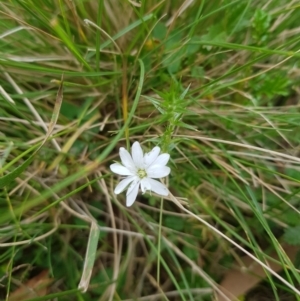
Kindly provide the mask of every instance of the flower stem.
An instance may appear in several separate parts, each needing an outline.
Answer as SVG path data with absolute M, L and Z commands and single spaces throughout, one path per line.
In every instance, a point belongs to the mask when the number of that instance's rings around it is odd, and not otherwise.
M 161 199 L 160 213 L 159 220 L 159 224 L 158 241 L 158 248 L 157 255 L 158 253 L 157 266 L 157 282 L 159 286 L 160 284 L 160 261 L 161 243 L 161 239 L 162 225 L 163 207 L 163 203 L 164 199 L 162 197 Z

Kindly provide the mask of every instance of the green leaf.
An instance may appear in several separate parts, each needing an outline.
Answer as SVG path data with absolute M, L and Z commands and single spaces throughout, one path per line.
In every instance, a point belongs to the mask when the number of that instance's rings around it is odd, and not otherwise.
M 174 216 L 169 216 L 164 219 L 164 222 L 165 226 L 178 231 L 183 231 L 184 227 L 184 220 L 182 218 Z
M 249 82 L 249 85 L 259 99 L 263 96 L 268 96 L 266 97 L 271 98 L 277 95 L 281 95 L 284 96 L 288 95 L 289 91 L 290 81 L 286 74 L 270 73 L 265 73 L 255 78 Z
M 286 242 L 291 245 L 299 245 L 300 247 L 300 224 L 299 226 L 288 228 L 286 229 L 283 237 Z
M 164 23 L 160 22 L 158 22 L 154 28 L 153 31 L 153 36 L 155 39 L 162 40 L 166 37 L 167 32 L 167 28 Z
M 223 28 L 221 24 L 217 24 L 209 27 L 208 30 L 207 34 L 203 35 L 200 40 L 212 42 L 218 42 L 223 43 L 221 42 L 226 42 L 227 36 L 227 35 Z M 211 50 L 212 46 L 208 44 L 203 46 L 208 50 Z M 191 44 L 193 44 L 193 41 L 190 41 Z
M 271 17 L 268 13 L 261 9 L 257 9 L 254 15 L 254 18 L 252 24 L 253 31 L 252 34 L 253 39 L 257 42 L 262 42 L 266 40 L 267 40 L 268 35 L 268 31 L 270 27 Z
M 88 288 L 90 281 L 94 264 L 96 258 L 98 242 L 99 240 L 100 230 L 96 222 L 92 222 L 91 225 L 89 238 L 86 253 L 84 265 L 81 279 L 79 284 L 78 287 L 82 292 L 86 292 Z
M 296 169 L 290 168 L 286 168 L 285 170 L 285 174 L 290 177 L 297 180 L 300 180 L 300 174 L 298 170 Z

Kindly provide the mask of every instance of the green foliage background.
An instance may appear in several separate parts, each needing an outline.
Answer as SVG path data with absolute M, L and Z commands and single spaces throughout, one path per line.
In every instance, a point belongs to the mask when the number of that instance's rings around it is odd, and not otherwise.
M 263 265 L 268 261 L 276 262 L 282 267 L 279 273 L 265 270 L 265 283 L 275 300 L 281 300 L 277 288 L 299 301 L 299 263 L 285 252 L 288 245 L 299 246 L 300 209 L 299 202 L 299 65 L 299 4 L 295 1 L 272 0 L 174 1 L 77 0 L 71 1 L 12 0 L 0 2 L 0 236 L 0 300 L 11 300 L 9 294 L 46 269 L 53 281 L 48 287 L 47 296 L 30 296 L 32 300 L 212 300 L 219 284 L 236 263 L 240 265 L 247 251 Z M 114 195 L 113 190 L 118 180 L 109 170 L 109 165 L 118 158 L 118 147 L 130 145 L 138 140 L 147 152 L 157 144 L 172 157 L 169 165 L 172 170 L 167 182 L 171 195 L 163 201 L 157 196 L 148 194 L 140 195 L 132 208 L 125 208 L 125 194 Z M 63 100 L 60 108 L 58 91 L 63 79 Z

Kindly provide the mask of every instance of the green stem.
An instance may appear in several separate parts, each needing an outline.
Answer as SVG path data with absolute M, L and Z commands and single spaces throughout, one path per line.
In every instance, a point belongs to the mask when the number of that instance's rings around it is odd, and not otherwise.
M 159 221 L 159 225 L 158 242 L 158 250 L 157 269 L 157 282 L 159 286 L 160 284 L 160 258 L 161 246 L 161 242 L 162 224 L 162 219 L 163 213 L 162 215 L 163 209 L 163 203 L 164 199 L 162 197 L 161 201 L 160 212 Z

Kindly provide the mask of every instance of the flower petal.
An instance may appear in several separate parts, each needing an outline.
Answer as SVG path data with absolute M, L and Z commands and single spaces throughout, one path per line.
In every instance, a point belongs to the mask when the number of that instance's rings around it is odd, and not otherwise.
M 139 182 L 141 182 L 137 179 L 133 181 L 129 187 L 126 194 L 126 206 L 129 207 L 135 202 L 138 192 L 139 186 Z
M 149 152 L 144 155 L 144 160 L 145 168 L 146 168 L 156 160 L 160 152 L 160 148 L 157 146 L 155 147 Z
M 167 166 L 156 165 L 152 165 L 146 170 L 147 174 L 147 177 L 152 178 L 161 178 L 166 176 L 169 175 L 170 171 L 171 171 L 169 167 Z
M 113 163 L 115 164 L 111 164 L 110 167 L 111 171 L 112 171 L 117 174 L 126 176 L 130 175 L 134 175 L 134 173 L 127 168 L 122 165 L 118 163 Z
M 148 178 L 148 180 L 151 186 L 151 191 L 152 191 L 160 195 L 167 196 L 169 193 L 169 191 L 165 185 L 160 182 L 159 181 Z
M 115 187 L 114 192 L 116 194 L 118 194 L 124 191 L 129 184 L 137 177 L 133 176 L 129 176 L 124 179 Z
M 140 183 L 141 183 L 141 189 L 144 194 L 147 190 L 151 190 L 151 186 L 148 180 L 148 178 L 143 178 Z
M 154 160 L 153 165 L 160 165 L 165 166 L 168 162 L 170 158 L 170 155 L 166 153 L 162 153 L 164 154 L 159 155 L 155 161 Z
M 121 147 L 119 151 L 119 154 L 123 165 L 133 172 L 136 170 L 135 165 L 129 152 L 123 147 Z
M 132 146 L 132 158 L 136 168 L 140 168 L 143 169 L 144 167 L 143 152 L 139 142 L 134 142 Z

